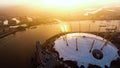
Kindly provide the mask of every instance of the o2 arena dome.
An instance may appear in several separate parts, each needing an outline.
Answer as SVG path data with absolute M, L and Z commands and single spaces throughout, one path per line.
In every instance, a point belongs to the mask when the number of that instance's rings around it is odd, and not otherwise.
M 70 33 L 62 35 L 55 39 L 52 43 L 47 45 L 46 47 L 50 48 L 47 50 L 51 49 L 52 54 L 53 53 L 56 53 L 57 55 L 57 59 L 61 61 L 66 64 L 67 68 L 93 68 L 95 67 L 89 67 L 92 66 L 96 66 L 95 68 L 109 68 L 111 64 L 111 62 L 118 59 L 119 57 L 118 52 L 119 50 L 110 42 L 103 38 L 102 37 L 87 33 Z

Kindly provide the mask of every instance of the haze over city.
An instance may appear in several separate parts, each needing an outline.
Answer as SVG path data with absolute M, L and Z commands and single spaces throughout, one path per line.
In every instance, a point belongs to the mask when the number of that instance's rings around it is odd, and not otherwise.
M 0 68 L 120 68 L 120 0 L 0 0 Z

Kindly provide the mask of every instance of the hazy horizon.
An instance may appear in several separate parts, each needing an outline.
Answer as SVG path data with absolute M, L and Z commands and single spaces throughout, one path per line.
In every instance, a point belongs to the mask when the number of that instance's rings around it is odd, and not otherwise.
M 33 16 L 31 15 L 40 16 L 38 15 L 43 16 L 48 16 L 52 17 L 50 16 L 59 17 L 63 17 L 67 18 L 70 17 L 70 19 L 73 18 L 77 17 L 75 18 L 81 17 L 85 15 L 93 16 L 88 14 L 99 15 L 101 16 L 102 15 L 108 15 L 109 11 L 106 14 L 106 12 L 102 12 L 102 10 L 103 8 L 103 11 L 105 11 L 104 9 L 108 9 L 108 7 L 112 7 L 119 6 L 119 7 L 114 9 L 112 8 L 111 8 L 108 10 L 116 11 L 116 13 L 114 12 L 113 11 L 110 15 L 114 16 L 115 14 L 115 17 L 119 15 L 118 10 L 120 9 L 118 9 L 120 6 L 120 0 L 0 0 L 0 12 L 1 10 L 0 15 L 3 16 Z M 97 14 L 97 12 L 98 12 L 101 11 L 101 14 Z
M 120 6 L 120 0 L 64 0 L 66 1 L 62 0 L 0 0 L 0 6 L 3 7 L 8 6 L 6 7 L 13 6 L 24 6 L 37 7 L 38 8 L 42 6 L 43 7 L 44 7 L 48 6 L 46 7 L 50 6 L 48 7 L 53 6 L 51 7 L 55 6 L 57 7 L 60 6 L 59 7 L 62 6 L 62 8 L 65 4 L 65 6 L 69 4 L 70 3 L 71 3 L 73 7 L 74 5 L 81 6 L 109 6 L 114 5 L 112 6 L 116 5 Z M 64 4 L 59 6 L 59 5 L 56 4 Z

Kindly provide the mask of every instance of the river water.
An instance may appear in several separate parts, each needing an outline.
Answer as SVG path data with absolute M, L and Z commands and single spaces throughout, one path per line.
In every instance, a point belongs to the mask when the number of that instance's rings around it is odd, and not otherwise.
M 59 33 L 61 33 L 62 29 L 61 28 L 63 23 L 56 23 L 54 24 L 44 24 L 36 26 L 38 28 L 30 27 L 32 28 L 28 28 L 24 31 L 20 31 L 3 38 L 0 39 L 0 68 L 31 68 L 32 64 L 31 63 L 31 58 L 33 57 L 35 50 L 35 42 L 38 40 L 42 43 L 49 38 Z M 114 28 L 114 26 L 117 26 L 117 30 L 119 33 L 120 29 L 120 21 L 118 20 L 102 21 L 97 21 L 93 22 L 93 21 L 88 20 L 86 21 L 74 21 L 64 22 L 65 24 L 66 22 L 69 27 L 70 28 L 66 28 L 70 31 L 74 31 L 91 32 L 97 32 L 99 30 L 99 26 L 100 24 L 108 26 L 106 27 L 101 27 L 100 32 L 104 32 L 106 31 L 105 28 L 110 27 L 110 28 Z

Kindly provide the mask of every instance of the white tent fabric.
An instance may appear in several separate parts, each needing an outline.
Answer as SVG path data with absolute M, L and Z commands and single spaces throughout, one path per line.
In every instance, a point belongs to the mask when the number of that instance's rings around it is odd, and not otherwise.
M 54 47 L 55 49 L 59 54 L 60 55 L 59 58 L 63 58 L 64 62 L 66 60 L 76 61 L 78 66 L 81 67 L 79 66 L 84 65 L 85 68 L 87 68 L 89 64 L 97 65 L 103 68 L 105 67 L 103 66 L 107 65 L 109 67 L 110 67 L 110 63 L 114 60 L 118 58 L 119 56 L 117 52 L 118 50 L 113 44 L 109 42 L 103 49 L 102 51 L 101 48 L 105 43 L 107 41 L 101 37 L 91 34 L 85 33 L 71 33 L 69 34 L 68 34 L 61 36 L 56 40 L 55 39 L 55 43 Z M 99 60 L 93 57 L 92 52 L 89 52 L 89 51 L 91 47 L 91 43 L 92 45 L 93 40 L 95 40 L 94 45 L 92 49 L 92 50 L 96 49 L 101 50 L 103 54 L 103 58 Z M 78 51 L 76 51 L 76 43 L 78 47 Z M 77 39 L 77 44 L 76 41 L 76 37 Z M 68 46 L 66 45 L 67 43 L 68 45 Z

